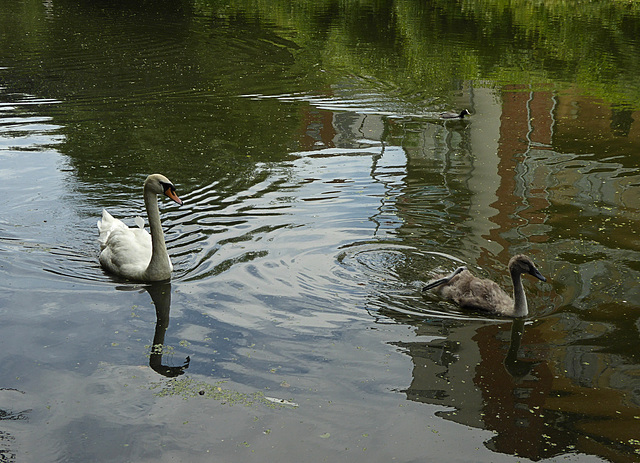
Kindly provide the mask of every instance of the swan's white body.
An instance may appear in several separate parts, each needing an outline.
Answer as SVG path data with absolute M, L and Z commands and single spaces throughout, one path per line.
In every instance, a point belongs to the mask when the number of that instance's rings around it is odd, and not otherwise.
M 514 290 L 512 298 L 507 294 L 493 281 L 476 277 L 464 267 L 460 267 L 450 274 L 432 281 L 424 287 L 423 291 L 431 289 L 443 297 L 454 302 L 463 308 L 477 309 L 501 315 L 513 317 L 525 317 L 528 313 L 528 305 L 521 278 L 521 274 L 526 273 L 546 282 L 545 277 L 538 271 L 531 259 L 523 255 L 516 255 L 508 262 Z
M 142 281 L 161 281 L 170 279 L 173 267 L 167 251 L 159 213 L 157 195 L 163 193 L 180 205 L 182 202 L 175 193 L 175 187 L 167 178 L 159 174 L 152 174 L 146 180 L 144 186 L 144 200 L 149 222 L 151 234 L 144 230 L 144 222 L 140 217 L 135 218 L 138 228 L 130 228 L 121 221 L 115 218 L 104 209 L 102 219 L 98 221 L 99 239 L 101 250 L 99 261 L 103 268 L 109 272 L 131 280 Z

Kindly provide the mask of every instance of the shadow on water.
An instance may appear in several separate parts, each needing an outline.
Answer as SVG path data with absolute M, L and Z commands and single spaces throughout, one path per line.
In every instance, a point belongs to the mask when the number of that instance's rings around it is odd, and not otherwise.
M 24 391 L 13 388 L 0 387 L 0 422 L 5 422 L 28 421 L 32 412 L 32 409 L 24 409 L 20 410 L 21 403 L 24 399 L 25 393 Z M 12 433 L 0 428 L 0 461 L 5 462 L 15 462 L 18 455 L 16 445 L 15 438 Z

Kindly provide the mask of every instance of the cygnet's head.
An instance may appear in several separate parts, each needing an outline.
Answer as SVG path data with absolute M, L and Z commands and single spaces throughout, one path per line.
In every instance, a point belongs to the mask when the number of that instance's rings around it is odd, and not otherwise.
M 546 279 L 538 270 L 532 260 L 528 257 L 524 255 L 520 254 L 512 257 L 509 262 L 509 269 L 512 274 L 516 273 L 519 274 L 527 273 L 535 277 L 544 282 Z

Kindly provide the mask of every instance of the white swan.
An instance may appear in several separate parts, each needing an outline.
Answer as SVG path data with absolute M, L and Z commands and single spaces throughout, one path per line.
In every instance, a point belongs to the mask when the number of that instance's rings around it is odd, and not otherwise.
M 528 313 L 527 301 L 521 279 L 521 274 L 527 273 L 543 281 L 547 280 L 537 269 L 531 259 L 524 255 L 516 255 L 509 260 L 509 267 L 514 289 L 514 299 L 508 295 L 493 281 L 476 277 L 469 272 L 466 267 L 460 267 L 447 276 L 442 276 L 423 287 L 423 291 L 435 288 L 435 292 L 443 297 L 456 303 L 463 308 L 477 309 L 501 315 L 513 317 L 525 317 Z
M 97 222 L 99 233 L 99 240 L 101 251 L 99 258 L 100 263 L 105 270 L 130 280 L 143 281 L 160 281 L 170 279 L 173 268 L 167 251 L 159 213 L 157 194 L 164 194 L 180 205 L 183 203 L 176 194 L 174 185 L 165 177 L 159 174 L 149 175 L 144 184 L 144 201 L 149 223 L 151 234 L 144 230 L 144 222 L 140 217 L 136 217 L 136 223 L 139 228 L 129 228 L 121 221 L 110 215 L 107 211 L 103 210 L 102 219 Z

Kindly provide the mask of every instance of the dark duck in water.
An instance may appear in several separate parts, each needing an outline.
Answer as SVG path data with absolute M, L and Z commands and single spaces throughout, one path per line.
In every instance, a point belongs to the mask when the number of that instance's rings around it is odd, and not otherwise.
M 471 114 L 467 109 L 463 109 L 460 113 L 452 112 L 444 112 L 439 114 L 439 117 L 443 119 L 463 119 L 465 115 L 469 115 Z

